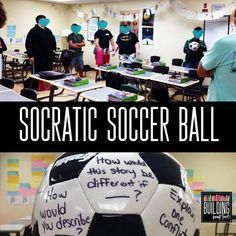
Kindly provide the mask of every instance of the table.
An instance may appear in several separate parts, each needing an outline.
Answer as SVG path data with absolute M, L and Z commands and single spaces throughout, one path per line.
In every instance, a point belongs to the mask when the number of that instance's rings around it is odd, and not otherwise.
M 4 224 L 0 225 L 0 233 L 13 233 L 17 236 L 20 236 L 20 233 L 24 230 L 26 226 L 23 224 Z
M 52 102 L 54 97 L 60 95 L 63 91 L 63 90 L 67 90 L 73 92 L 77 94 L 76 101 L 77 101 L 81 93 L 86 91 L 91 90 L 98 88 L 104 87 L 105 85 L 100 83 L 96 83 L 91 81 L 89 81 L 89 84 L 81 86 L 76 87 L 72 87 L 64 84 L 64 80 L 76 77 L 72 75 L 66 75 L 63 78 L 55 80 L 49 80 L 41 78 L 38 74 L 34 74 L 30 76 L 32 77 L 31 78 L 39 80 L 47 83 L 51 85 L 50 93 L 49 97 L 49 101 Z M 59 92 L 59 93 L 55 95 L 54 93 L 57 88 L 62 88 L 62 92 Z
M 12 90 L 8 90 L 0 92 L 0 102 L 33 102 L 33 100 L 29 99 L 18 94 Z
M 153 83 L 155 82 L 163 84 L 167 86 L 172 87 L 183 88 L 183 99 L 184 97 L 184 92 L 185 88 L 190 87 L 200 82 L 197 80 L 191 80 L 187 82 L 183 83 L 180 84 L 169 81 L 169 79 L 171 75 L 167 74 L 161 74 L 153 72 L 146 71 L 145 74 L 136 75 L 132 75 L 127 73 L 127 68 L 123 68 L 119 67 L 117 69 L 111 70 L 106 70 L 99 67 L 97 67 L 96 70 L 100 70 L 105 72 L 109 72 L 118 73 L 124 76 L 132 78 L 137 79 L 140 84 L 140 81 L 144 81 L 145 87 L 145 96 L 146 98 L 147 90 L 147 83 L 150 82 L 151 82 L 151 88 L 153 87 Z M 190 68 L 181 67 L 173 66 L 173 68 L 180 71 L 181 70 L 187 72 L 185 71 L 190 70 Z
M 74 87 L 69 86 L 64 84 L 64 80 L 59 80 L 61 81 L 54 81 L 54 83 L 52 83 L 53 86 L 61 88 L 72 92 L 77 94 L 77 96 L 75 100 L 76 101 L 78 101 L 79 97 L 81 94 L 81 93 L 91 90 L 97 89 L 106 86 L 102 83 L 96 83 L 91 81 L 90 80 L 88 84 L 80 86 Z
M 172 66 L 169 66 L 170 71 L 172 71 L 182 73 L 189 73 L 189 70 L 198 70 L 195 68 L 189 68 L 180 66 L 176 66 L 170 65 Z M 153 65 L 149 64 L 145 64 L 144 63 L 143 68 L 146 69 L 152 70 L 154 67 Z
M 3 92 L 11 90 L 11 89 L 8 88 L 2 85 L 0 85 L 0 92 Z
M 13 59 L 22 60 L 28 60 L 29 58 L 27 54 L 13 51 L 7 51 L 3 52 L 3 54 L 4 55 Z
M 81 96 L 83 98 L 83 102 L 86 99 L 90 101 L 97 102 L 108 102 L 108 95 L 117 92 L 119 92 L 119 90 L 108 87 L 103 87 L 105 88 L 99 88 L 99 89 L 86 92 L 82 93 Z M 137 102 L 144 101 L 146 97 L 138 95 L 138 97 Z
M 155 76 L 154 74 L 150 79 L 150 80 L 155 82 L 164 83 L 165 85 L 169 85 L 173 86 L 172 85 L 176 87 L 185 88 L 196 84 L 199 83 L 199 80 L 191 80 L 187 82 L 182 83 L 178 84 L 180 83 L 177 83 L 169 81 L 170 75 L 164 75 L 156 73 L 155 72 Z
M 24 61 L 28 60 L 29 59 L 28 55 L 23 53 L 12 51 L 5 51 L 4 53 L 3 51 L 4 64 L 5 64 L 4 66 L 5 70 L 4 70 L 7 76 L 9 75 L 8 73 L 8 71 L 13 79 L 16 78 L 16 79 L 19 78 L 23 80 L 24 83 L 24 79 L 27 75 L 27 72 L 24 76 L 24 70 L 23 68 L 25 64 L 24 65 Z M 10 63 L 10 67 L 8 70 L 6 64 L 7 64 L 7 58 L 11 58 L 13 60 L 10 62 L 8 62 L 8 64 Z M 19 61 L 23 61 L 23 63 L 19 63 Z M 18 77 L 17 75 L 18 72 Z

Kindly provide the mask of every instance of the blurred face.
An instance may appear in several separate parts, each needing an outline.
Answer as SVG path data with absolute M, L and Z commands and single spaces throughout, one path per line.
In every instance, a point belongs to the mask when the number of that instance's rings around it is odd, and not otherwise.
M 131 30 L 131 26 L 122 26 L 121 25 L 120 30 L 123 34 L 129 34 L 129 33 Z
M 78 34 L 81 30 L 81 25 L 73 25 L 71 26 L 71 30 L 74 34 Z
M 193 33 L 194 37 L 198 39 L 202 37 L 203 33 L 203 30 L 193 30 Z
M 106 21 L 98 21 L 98 25 L 99 29 L 105 30 L 108 24 L 108 22 Z
M 50 20 L 47 18 L 41 18 L 39 21 L 39 25 L 44 28 L 50 23 Z

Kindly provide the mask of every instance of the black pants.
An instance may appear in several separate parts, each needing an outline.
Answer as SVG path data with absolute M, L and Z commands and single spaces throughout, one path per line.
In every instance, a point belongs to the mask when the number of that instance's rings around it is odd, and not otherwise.
M 42 56 L 38 57 L 34 57 L 34 64 L 33 73 L 36 74 L 41 71 L 49 71 L 53 69 L 53 57 L 51 56 Z M 38 91 L 39 87 L 39 81 L 34 79 L 29 78 L 29 79 L 26 80 L 24 84 L 24 87 L 28 88 L 30 87 Z

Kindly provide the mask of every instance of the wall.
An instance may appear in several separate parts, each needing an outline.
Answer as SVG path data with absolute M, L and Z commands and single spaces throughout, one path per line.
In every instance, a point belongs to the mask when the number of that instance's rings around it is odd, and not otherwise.
M 236 153 L 171 153 L 186 169 L 194 168 L 194 175 L 202 177 L 205 182 L 206 188 L 215 189 L 218 191 L 227 191 L 236 192 L 236 173 L 235 169 L 236 163 Z M 215 224 L 201 224 L 201 236 L 210 236 L 214 235 L 215 229 Z M 236 207 L 233 207 L 233 214 L 236 214 Z M 221 228 L 223 225 L 221 223 Z
M 216 189 L 219 191 L 229 191 L 236 192 L 236 183 L 235 185 L 236 175 L 235 169 L 236 163 L 236 153 L 171 153 L 185 168 L 194 169 L 194 175 L 202 177 L 205 182 L 206 188 Z M 7 172 L 6 174 L 7 160 L 9 158 L 17 158 L 21 159 L 21 164 L 20 168 L 22 171 L 20 175 L 25 179 L 29 178 L 30 160 L 32 153 L 1 153 L 0 156 L 0 224 L 10 222 L 24 216 L 31 215 L 33 205 L 25 205 L 27 206 L 19 205 L 8 205 L 7 202 L 6 192 Z M 201 232 L 201 236 L 209 236 L 214 235 L 214 224 L 202 224 Z M 236 210 L 235 207 L 233 213 L 236 214 Z
M 5 6 L 8 16 L 8 25 L 17 25 L 17 34 L 24 35 L 35 25 L 35 17 L 39 14 L 44 14 L 52 20 L 49 27 L 55 35 L 61 35 L 63 29 L 69 29 L 71 24 L 75 22 L 79 24 L 86 24 L 85 20 L 77 17 L 76 12 L 77 9 L 85 13 L 90 13 L 92 9 L 97 9 L 97 14 L 101 19 L 105 19 L 109 21 L 109 29 L 113 32 L 115 40 L 119 32 L 119 21 L 114 19 L 109 18 L 104 10 L 104 5 L 100 3 L 96 4 L 92 4 L 74 5 L 70 6 L 59 4 L 54 5 L 51 3 L 37 1 L 15 0 L 2 0 Z M 141 44 L 141 57 L 144 59 L 150 58 L 151 55 L 160 55 L 163 61 L 170 65 L 172 58 L 177 57 L 184 58 L 184 55 L 182 51 L 184 42 L 192 36 L 192 29 L 198 25 L 202 26 L 203 22 L 189 20 L 181 16 L 177 15 L 175 11 L 170 7 L 168 1 L 164 0 L 165 2 L 164 6 L 159 9 L 157 15 L 155 16 L 154 33 L 154 45 L 145 46 Z M 107 3 L 109 7 L 111 7 L 118 12 L 124 10 L 139 10 L 141 19 L 142 11 L 143 8 L 151 7 L 155 5 L 156 1 L 152 0 L 148 1 L 140 1 Z M 88 42 L 84 50 L 85 63 L 94 66 L 94 57 L 93 53 L 94 45 L 90 42 Z M 205 1 L 183 0 L 186 7 L 192 10 L 200 11 Z M 209 7 L 213 3 L 230 3 L 230 0 L 207 0 Z M 63 37 L 58 46 L 62 48 L 67 48 L 66 37 Z M 21 51 L 25 51 L 24 45 L 10 45 L 9 49 L 19 48 Z M 1 37 L 6 37 L 6 25 L 0 32 Z M 141 39 L 141 20 L 140 21 L 139 39 Z M 117 56 L 112 59 L 112 63 L 117 63 Z M 82 31 L 85 37 L 87 36 L 87 31 Z
M 166 1 L 163 7 L 159 9 L 155 17 L 154 30 L 154 45 L 152 46 L 141 45 L 141 57 L 144 59 L 150 58 L 151 55 L 161 55 L 161 60 L 170 65 L 172 58 L 184 58 L 183 50 L 183 46 L 186 40 L 192 37 L 192 31 L 195 26 L 203 26 L 203 22 L 189 20 L 184 17 L 178 15 L 170 6 L 167 0 L 163 0 Z M 92 9 L 97 9 L 97 14 L 100 18 L 108 20 L 109 24 L 108 28 L 113 33 L 115 40 L 119 32 L 119 21 L 108 17 L 104 10 L 103 4 L 83 4 L 82 6 L 74 5 L 74 9 L 78 9 L 83 12 L 90 13 Z M 149 1 L 133 1 L 108 3 L 108 6 L 112 8 L 117 12 L 124 10 L 139 10 L 140 16 L 141 17 L 143 8 L 153 7 L 156 3 L 156 1 L 151 0 Z M 197 11 L 201 11 L 204 2 L 208 2 L 209 9 L 212 3 L 230 3 L 230 0 L 209 0 L 207 1 L 183 0 L 183 2 L 187 8 Z M 85 63 L 94 65 L 94 58 L 92 58 L 94 45 L 88 42 L 84 50 Z M 70 14 L 70 23 L 76 22 L 79 23 L 84 23 L 84 21 L 78 18 L 75 13 Z M 112 63 L 117 63 L 117 56 L 112 59 Z M 141 41 L 141 31 L 139 29 L 139 38 Z M 88 32 L 84 31 L 82 33 L 86 36 Z M 141 29 L 141 19 L 139 22 Z
M 21 180 L 30 182 L 31 174 L 31 157 L 33 153 L 0 153 L 0 224 L 8 223 L 20 218 L 27 216 L 31 216 L 33 207 L 33 204 L 25 205 L 9 205 L 7 201 L 7 191 L 6 193 L 7 187 L 7 160 L 11 158 L 15 159 L 20 159 L 20 167 L 19 165 L 20 172 L 20 176 Z M 57 155 L 56 152 L 55 155 Z M 36 153 L 39 154 L 41 153 Z
M 0 36 L 4 38 L 6 37 L 7 29 L 7 25 L 16 25 L 16 34 L 21 36 L 26 35 L 29 31 L 35 24 L 35 20 L 36 16 L 42 14 L 47 16 L 51 21 L 49 27 L 52 31 L 54 35 L 61 35 L 63 29 L 68 27 L 69 13 L 68 6 L 59 4 L 55 4 L 53 8 L 53 3 L 49 3 L 36 1 L 12 0 L 2 0 L 3 3 L 7 12 L 7 16 L 8 18 L 7 23 L 5 27 L 0 30 Z M 8 48 L 11 49 L 15 49 L 17 48 L 24 52 L 25 50 L 24 45 L 9 45 Z M 58 45 L 61 48 L 61 39 Z

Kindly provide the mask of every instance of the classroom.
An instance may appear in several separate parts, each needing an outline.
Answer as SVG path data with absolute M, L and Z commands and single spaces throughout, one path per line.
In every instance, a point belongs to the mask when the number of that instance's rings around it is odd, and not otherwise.
M 233 70 L 228 74 L 221 74 L 222 70 L 214 66 L 210 70 L 205 58 L 214 41 L 222 37 L 229 36 L 232 42 L 235 33 L 235 11 L 236 5 L 234 1 L 225 0 L 191 1 L 168 0 L 148 1 L 135 0 L 125 1 L 92 1 L 75 0 L 67 1 L 1 0 L 7 13 L 7 21 L 5 25 L 0 31 L 0 35 L 6 44 L 8 50 L 3 52 L 3 64 L 2 79 L 14 79 L 13 85 L 7 81 L 8 88 L 13 86 L 14 94 L 7 89 L 1 88 L 2 100 L 25 101 L 31 100 L 44 101 L 128 101 L 157 101 L 161 102 L 172 101 L 235 101 L 233 80 L 226 85 L 220 78 L 230 78 L 234 76 L 234 54 L 235 48 L 231 48 L 225 52 L 227 63 L 221 62 L 227 71 L 229 67 Z M 56 42 L 55 54 L 53 60 L 53 70 L 59 73 L 38 75 L 37 63 L 30 64 L 31 60 L 26 48 L 27 35 L 32 27 L 36 24 L 35 18 L 40 15 L 44 15 L 49 23 L 47 27 L 51 30 Z M 105 30 L 109 30 L 113 37 L 114 46 L 111 41 L 107 54 L 98 53 L 97 47 L 101 48 L 98 42 L 103 43 L 95 33 L 100 30 L 104 23 Z M 74 28 L 78 35 L 83 38 L 77 62 L 71 52 L 73 45 L 68 46 L 68 37 Z M 124 31 L 132 36 L 132 43 L 124 44 L 118 40 L 119 35 L 126 37 Z M 202 66 L 200 73 L 197 68 L 204 53 Z M 217 55 L 218 60 L 224 55 Z M 25 9 L 31 10 L 25 14 Z M 81 63 L 81 48 L 83 52 Z M 63 72 L 70 72 L 64 76 Z M 113 49 L 118 52 L 114 55 Z M 221 50 L 216 49 L 216 54 Z M 191 56 L 185 56 L 190 52 Z M 197 47 L 193 48 L 196 42 Z M 20 92 L 23 96 L 19 97 Z
M 63 154 L 60 153 L 0 153 L 0 202 L 0 236 L 1 234 L 1 225 L 28 224 L 31 218 L 36 195 L 37 191 L 35 190 L 38 186 L 44 175 L 46 166 Z M 236 162 L 235 153 L 170 153 L 177 161 L 181 163 L 187 171 L 188 175 L 188 183 L 190 184 L 196 200 L 200 202 L 200 191 L 230 191 L 233 195 L 233 215 L 236 215 L 236 194 L 235 181 L 236 175 L 234 168 Z M 227 223 L 218 224 L 217 230 L 215 223 L 201 223 L 200 228 L 200 235 L 206 236 L 217 235 L 216 233 L 223 233 L 225 227 Z M 123 169 L 118 169 L 118 161 L 114 159 L 113 164 L 114 169 L 112 170 L 115 174 L 117 180 Z M 68 159 L 61 159 L 54 164 L 57 168 L 63 163 L 70 162 L 76 157 L 71 155 Z M 56 199 L 58 193 L 55 185 L 49 194 L 50 197 Z M 230 234 L 224 235 L 231 235 L 236 232 L 234 220 L 230 225 L 229 230 Z M 107 165 L 111 165 L 111 160 L 103 158 L 99 159 L 100 164 L 106 163 Z M 93 176 L 103 169 L 90 168 L 91 175 Z M 132 161 L 135 166 L 135 170 L 139 169 L 138 165 L 143 165 L 141 161 L 136 162 Z M 94 153 L 85 154 L 87 159 L 95 154 Z M 130 180 L 126 183 L 132 186 L 135 182 Z M 14 180 L 10 173 L 17 172 Z M 96 183 L 102 184 L 109 183 L 104 180 Z M 130 176 L 134 175 L 135 171 L 130 171 Z M 45 167 L 40 170 L 40 164 Z M 165 203 L 165 208 L 168 208 L 168 203 Z M 89 185 L 94 186 L 93 180 Z M 112 153 L 112 155 L 118 156 L 117 153 Z M 130 166 L 131 161 L 126 160 Z M 162 235 L 169 235 L 168 232 Z M 74 205 L 73 200 L 70 205 Z M 110 190 L 113 187 L 109 185 Z M 60 195 L 64 196 L 64 192 Z M 84 219 L 84 214 L 82 218 Z

